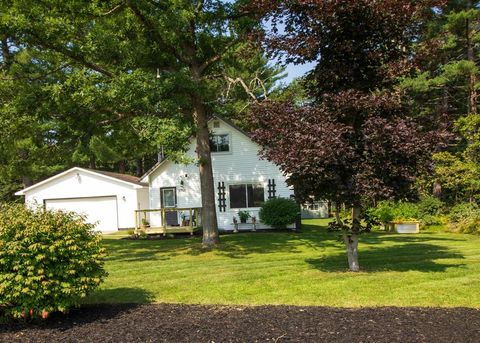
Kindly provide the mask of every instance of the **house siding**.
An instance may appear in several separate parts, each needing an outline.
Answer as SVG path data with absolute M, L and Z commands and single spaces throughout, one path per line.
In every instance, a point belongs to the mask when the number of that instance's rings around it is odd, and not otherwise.
M 117 200 L 118 216 L 118 224 L 119 228 L 131 228 L 135 227 L 135 219 L 134 210 L 141 208 L 148 204 L 148 189 L 135 189 L 131 186 L 114 180 L 110 180 L 98 175 L 79 170 L 73 170 L 59 178 L 39 186 L 25 193 L 25 203 L 30 207 L 44 206 L 44 200 L 59 199 L 88 198 L 95 197 L 115 196 Z
M 212 159 L 215 193 L 215 203 L 217 211 L 217 217 L 219 228 L 225 230 L 233 230 L 233 217 L 238 218 L 238 210 L 248 210 L 252 216 L 258 217 L 259 208 L 235 209 L 230 209 L 230 202 L 229 185 L 233 184 L 252 183 L 263 185 L 265 201 L 268 199 L 268 179 L 274 179 L 276 186 L 276 196 L 288 198 L 293 194 L 293 190 L 287 185 L 285 176 L 276 165 L 268 161 L 260 159 L 258 155 L 260 147 L 244 134 L 219 119 L 219 127 L 213 128 L 213 122 L 208 123 L 212 134 L 228 134 L 230 138 L 230 152 L 212 153 Z M 186 165 L 166 161 L 163 165 L 159 166 L 149 177 L 150 191 L 150 208 L 160 208 L 160 188 L 167 187 L 177 187 L 177 208 L 201 207 L 201 200 L 200 181 L 198 167 L 193 163 Z M 218 195 L 218 182 L 225 182 L 226 211 L 219 212 Z M 195 149 L 197 145 L 192 141 L 186 155 L 194 161 L 196 157 Z M 152 225 L 159 224 L 159 216 L 151 215 Z M 259 228 L 266 228 L 260 224 Z

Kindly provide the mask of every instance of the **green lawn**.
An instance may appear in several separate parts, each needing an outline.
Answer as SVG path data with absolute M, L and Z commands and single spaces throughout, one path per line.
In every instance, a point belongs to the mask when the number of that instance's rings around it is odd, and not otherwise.
M 402 235 L 375 233 L 362 236 L 360 247 L 360 262 L 363 272 L 357 274 L 346 272 L 346 258 L 343 245 L 337 239 L 338 235 L 325 232 L 325 220 L 304 221 L 305 227 L 301 233 L 249 233 L 222 235 L 220 250 L 206 251 L 201 248 L 200 237 L 159 241 L 132 241 L 120 240 L 121 234 L 105 236 L 104 241 L 109 253 L 106 268 L 110 274 L 100 290 L 90 296 L 86 302 L 162 302 L 173 303 L 258 305 L 265 304 L 316 305 L 349 307 L 370 306 L 455 306 L 480 307 L 480 237 L 432 231 L 416 235 Z

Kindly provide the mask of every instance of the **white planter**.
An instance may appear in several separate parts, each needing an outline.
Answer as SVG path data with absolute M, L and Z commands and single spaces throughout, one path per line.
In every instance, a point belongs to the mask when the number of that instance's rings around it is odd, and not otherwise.
M 420 231 L 419 224 L 420 223 L 415 221 L 412 221 L 408 222 L 393 222 L 394 228 L 395 226 L 395 231 L 400 234 L 412 234 L 419 233 Z

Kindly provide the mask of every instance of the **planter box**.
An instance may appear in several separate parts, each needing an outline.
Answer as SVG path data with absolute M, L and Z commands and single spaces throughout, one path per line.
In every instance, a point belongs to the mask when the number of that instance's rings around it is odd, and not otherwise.
M 419 233 L 420 231 L 419 222 L 417 221 L 410 221 L 408 222 L 394 222 L 390 223 L 394 226 L 396 232 L 402 234 L 410 234 Z

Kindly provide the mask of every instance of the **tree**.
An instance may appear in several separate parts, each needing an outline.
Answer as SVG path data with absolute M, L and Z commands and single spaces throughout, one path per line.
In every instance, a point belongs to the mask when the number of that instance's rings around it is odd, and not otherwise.
M 215 206 L 215 200 L 207 121 L 210 114 L 219 106 L 218 95 L 225 82 L 226 71 L 231 66 L 234 55 L 245 46 L 245 35 L 256 22 L 248 18 L 237 2 L 214 0 L 178 1 L 121 0 L 100 2 L 71 0 L 67 1 L 49 0 L 37 3 L 23 0 L 3 1 L 2 24 L 12 32 L 18 46 L 26 46 L 55 56 L 65 64 L 67 71 L 64 82 L 53 89 L 74 87 L 77 91 L 61 105 L 64 113 L 67 102 L 79 111 L 69 117 L 74 121 L 68 128 L 79 128 L 83 134 L 77 148 L 79 159 L 84 155 L 85 147 L 92 147 L 99 153 L 101 144 L 106 138 L 102 135 L 91 144 L 92 138 L 99 136 L 95 123 L 110 124 L 140 117 L 151 127 L 156 125 L 157 118 L 169 119 L 191 128 L 196 137 L 202 199 L 203 243 L 211 246 L 219 242 Z M 116 160 L 122 156 L 109 151 L 109 159 Z M 96 117 L 83 121 L 83 112 L 87 108 L 87 116 Z
M 480 35 L 479 27 L 480 21 L 479 1 L 466 0 L 450 0 L 429 23 L 429 29 L 421 38 L 417 45 L 417 72 L 403 80 L 401 84 L 402 91 L 409 100 L 416 115 L 423 116 L 446 117 L 451 124 L 449 129 L 456 134 L 456 142 L 449 147 L 449 152 L 435 155 L 435 171 L 434 178 L 425 175 L 423 185 L 429 185 L 428 193 L 432 193 L 450 203 L 461 200 L 470 201 L 476 197 L 476 186 L 478 178 L 478 145 L 480 144 L 477 90 L 478 86 L 479 67 L 478 63 Z
M 307 1 L 291 1 L 283 3 L 264 1 L 257 2 L 257 9 L 263 10 L 263 17 L 274 22 L 284 22 L 283 29 L 274 25 L 271 33 L 266 34 L 265 42 L 273 53 L 287 53 L 287 60 L 299 63 L 315 61 L 317 66 L 308 76 L 309 93 L 315 99 L 311 104 L 299 105 L 291 102 L 269 103 L 259 106 L 252 120 L 256 128 L 254 139 L 263 146 L 263 156 L 278 165 L 289 177 L 289 182 L 295 186 L 301 201 L 311 195 L 345 204 L 352 208 L 352 225 L 339 222 L 347 248 L 350 271 L 358 271 L 358 234 L 370 228 L 361 225 L 362 203 L 364 199 L 383 199 L 408 197 L 417 174 L 429 168 L 430 156 L 439 141 L 440 133 L 423 127 L 420 121 L 412 117 L 395 89 L 399 77 L 410 70 L 413 43 L 422 30 L 425 17 L 432 14 L 433 2 L 403 1 L 374 1 L 360 0 L 350 1 Z

